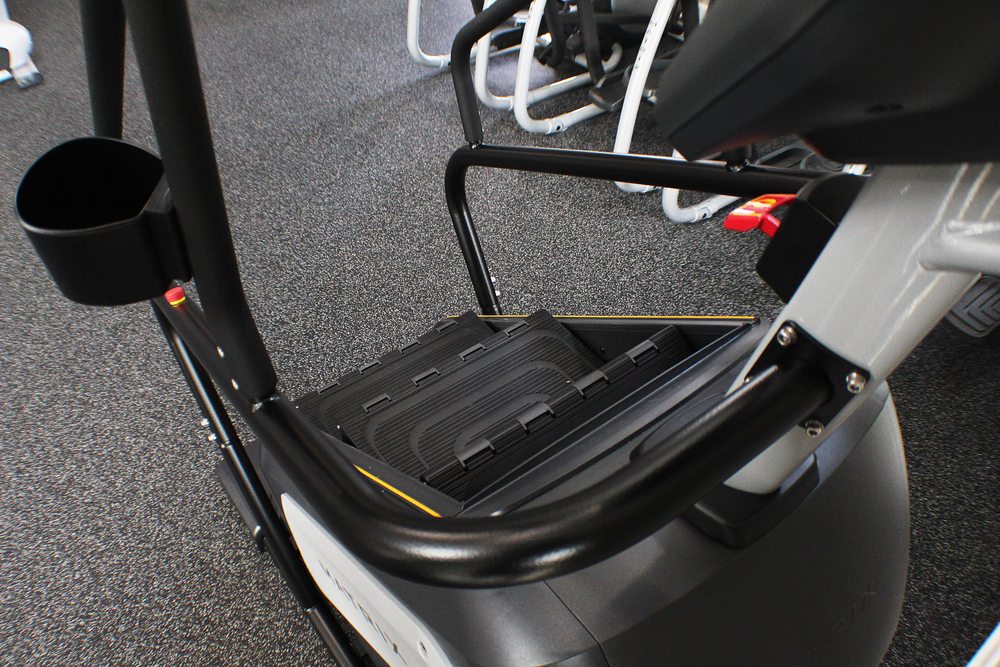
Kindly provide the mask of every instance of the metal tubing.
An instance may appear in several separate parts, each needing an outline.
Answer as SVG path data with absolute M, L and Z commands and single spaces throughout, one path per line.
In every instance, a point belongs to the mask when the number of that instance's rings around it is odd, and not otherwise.
M 456 234 L 470 277 L 476 297 L 483 314 L 488 315 L 503 315 L 499 299 L 494 288 L 488 267 L 468 205 L 465 186 L 467 166 L 452 167 L 453 156 L 446 169 L 445 178 L 445 196 Z
M 165 308 L 154 300 L 153 310 L 192 394 L 217 437 L 224 458 L 257 520 L 264 529 L 269 551 L 300 605 L 305 609 L 315 606 L 319 597 L 311 578 L 303 566 L 283 524 L 275 512 L 210 377 L 204 367 L 191 355 L 190 351 L 164 314 Z
M 466 171 L 471 166 L 477 166 L 581 177 L 717 193 L 743 197 L 755 197 L 763 194 L 794 193 L 824 172 L 756 166 L 748 166 L 735 173 L 722 164 L 700 163 L 660 157 L 575 150 L 523 147 L 477 145 L 473 147 L 461 147 L 452 154 L 445 172 L 445 194 L 447 203 L 478 302 L 484 314 L 493 315 L 503 314 L 493 286 L 487 264 L 468 205 L 466 189 Z
M 89 91 L 95 135 L 121 140 L 123 135 L 123 98 L 126 33 L 125 13 L 121 0 L 80 0 L 80 11 Z
M 476 518 L 438 518 L 402 514 L 369 485 L 293 404 L 279 394 L 253 406 L 241 394 L 218 385 L 281 466 L 291 474 L 318 518 L 346 548 L 363 561 L 388 573 L 424 584 L 476 588 L 516 585 L 567 574 L 606 559 L 653 533 L 716 487 L 830 397 L 832 388 L 824 376 L 799 360 L 786 359 L 758 374 L 691 425 L 660 443 L 620 471 L 584 491 L 542 507 L 516 511 L 505 515 Z M 168 319 L 212 376 L 224 372 L 213 352 L 213 342 L 196 322 L 201 316 L 193 304 L 165 311 Z
M 225 355 L 224 363 L 229 375 L 224 384 L 234 383 L 251 400 L 271 394 L 276 384 L 274 369 L 248 307 L 240 278 L 219 177 L 186 4 L 183 0 L 125 0 L 126 12 L 154 127 L 200 297 L 214 335 Z
M 466 139 L 470 145 L 480 144 L 483 140 L 483 132 L 471 67 L 471 53 L 474 46 L 480 39 L 502 25 L 519 11 L 529 5 L 532 0 L 499 0 L 479 13 L 457 33 L 452 47 L 451 64 L 453 80 L 460 114 Z
M 535 147 L 481 145 L 474 147 L 461 147 L 454 152 L 448 164 L 448 170 L 477 166 L 608 180 L 627 180 L 635 183 L 743 197 L 755 197 L 764 194 L 793 194 L 817 177 L 827 174 L 820 171 L 749 165 L 738 171 L 732 171 L 721 163 L 691 162 L 665 157 L 592 151 Z
M 269 553 L 297 601 L 307 615 L 340 667 L 361 667 L 361 661 L 350 645 L 350 641 L 326 607 L 325 599 L 305 567 L 287 530 L 275 511 L 206 369 L 192 356 L 188 347 L 165 315 L 163 305 L 154 301 L 152 307 L 154 315 L 160 325 L 185 380 L 203 415 L 207 420 L 221 447 L 224 458 L 256 520 L 263 530 Z M 201 333 L 207 340 L 210 334 L 203 327 Z

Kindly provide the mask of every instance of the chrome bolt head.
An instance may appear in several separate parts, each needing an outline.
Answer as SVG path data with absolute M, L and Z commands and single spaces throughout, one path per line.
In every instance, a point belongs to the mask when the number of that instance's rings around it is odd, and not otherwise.
M 806 433 L 809 437 L 815 438 L 821 435 L 824 429 L 824 424 L 817 420 L 809 420 L 804 425 Z
M 208 419 L 206 418 L 202 418 L 200 422 L 201 426 L 206 428 L 209 427 L 210 423 Z
M 846 386 L 849 392 L 853 394 L 858 394 L 862 392 L 866 385 L 866 379 L 859 372 L 852 371 L 846 378 Z
M 797 340 L 797 335 L 794 328 L 790 325 L 785 325 L 779 329 L 776 335 L 776 338 L 780 346 L 786 347 L 794 345 Z
M 217 439 L 217 435 L 214 433 L 210 433 L 208 436 L 208 440 L 211 442 L 215 442 Z

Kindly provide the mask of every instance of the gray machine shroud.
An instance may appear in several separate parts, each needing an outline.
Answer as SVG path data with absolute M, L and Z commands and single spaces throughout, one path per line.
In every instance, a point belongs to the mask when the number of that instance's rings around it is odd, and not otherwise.
M 815 452 L 821 481 L 801 505 L 776 527 L 748 547 L 733 549 L 712 540 L 683 519 L 677 519 L 635 546 L 602 563 L 570 575 L 543 582 L 501 589 L 461 590 L 415 584 L 372 570 L 373 574 L 436 634 L 454 664 L 515 667 L 556 664 L 572 667 L 649 665 L 762 667 L 877 666 L 889 644 L 901 609 L 908 562 L 909 512 L 905 463 L 895 410 L 887 386 L 883 386 Z M 254 449 L 255 458 L 275 499 L 287 492 L 315 516 L 290 479 L 264 450 Z M 610 455 L 607 465 L 625 465 Z M 547 502 L 548 493 L 535 502 Z

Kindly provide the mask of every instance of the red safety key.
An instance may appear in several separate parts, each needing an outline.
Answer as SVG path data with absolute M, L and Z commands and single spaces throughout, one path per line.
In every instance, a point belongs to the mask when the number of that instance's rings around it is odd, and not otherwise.
M 745 203 L 731 212 L 727 217 L 724 223 L 724 228 L 736 231 L 747 231 L 758 228 L 769 236 L 773 237 L 781 222 L 771 214 L 775 209 L 789 203 L 795 199 L 795 195 L 785 194 L 768 194 L 756 198 Z

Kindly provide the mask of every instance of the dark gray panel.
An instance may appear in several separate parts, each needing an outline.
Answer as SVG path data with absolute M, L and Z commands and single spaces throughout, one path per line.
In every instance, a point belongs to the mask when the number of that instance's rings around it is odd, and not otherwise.
M 773 666 L 778 665 L 877 665 L 890 640 L 899 614 L 906 575 L 909 531 L 905 468 L 892 404 L 879 413 L 880 401 L 875 397 L 820 449 L 821 484 L 796 512 L 760 540 L 741 551 L 724 548 L 679 520 L 639 545 L 598 566 L 549 583 L 603 645 L 610 665 L 640 664 Z M 869 431 L 875 415 L 881 417 Z

